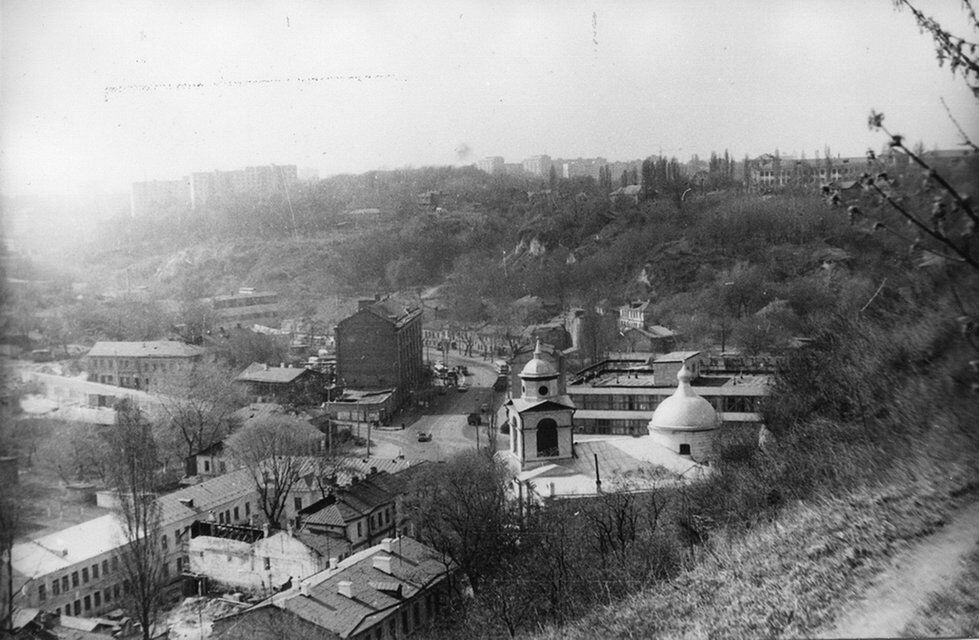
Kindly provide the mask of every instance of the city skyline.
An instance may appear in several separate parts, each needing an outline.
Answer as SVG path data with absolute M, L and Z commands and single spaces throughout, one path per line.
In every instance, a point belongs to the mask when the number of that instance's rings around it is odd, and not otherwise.
M 828 145 L 833 155 L 855 156 L 886 141 L 865 125 L 871 108 L 885 112 L 890 126 L 929 147 L 954 148 L 960 139 L 941 102 L 942 98 L 970 136 L 976 136 L 975 100 L 963 82 L 937 66 L 930 36 L 919 33 L 912 16 L 883 1 L 853 5 L 832 0 L 787 6 L 759 3 L 624 4 L 503 4 L 503 11 L 468 2 L 415 7 L 403 2 L 379 5 L 288 3 L 250 6 L 151 2 L 125 6 L 104 2 L 52 6 L 5 0 L 3 6 L 1 187 L 4 195 L 126 190 L 133 181 L 178 179 L 187 173 L 252 165 L 289 164 L 315 169 L 320 176 L 427 165 L 468 165 L 492 155 L 517 163 L 529 157 L 634 159 L 660 154 L 686 160 L 728 150 L 737 160 L 775 151 L 812 156 Z M 960 15 L 934 1 L 923 8 L 954 28 Z

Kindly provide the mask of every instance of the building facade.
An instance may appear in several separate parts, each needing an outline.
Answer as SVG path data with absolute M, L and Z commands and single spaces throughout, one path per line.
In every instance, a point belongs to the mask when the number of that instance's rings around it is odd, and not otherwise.
M 244 287 L 236 294 L 214 296 L 203 301 L 211 307 L 212 313 L 212 321 L 215 328 L 222 329 L 241 328 L 255 323 L 270 326 L 278 324 L 280 312 L 277 293 L 270 291 L 256 291 L 250 288 Z
M 151 390 L 156 382 L 165 377 L 189 372 L 202 358 L 205 352 L 202 348 L 175 341 L 114 342 L 100 341 L 95 344 L 83 360 L 83 367 L 91 381 L 116 386 L 141 390 Z
M 360 300 L 358 312 L 338 322 L 335 333 L 338 384 L 345 388 L 369 390 L 395 387 L 396 406 L 403 404 L 422 383 L 423 368 L 422 315 L 421 310 L 398 306 L 388 299 Z
M 477 161 L 477 168 L 492 175 L 497 175 L 505 173 L 505 162 L 503 157 L 497 156 L 490 156 Z
M 290 587 L 247 610 L 214 621 L 212 637 L 218 640 L 247 637 L 253 640 L 270 640 L 285 637 L 314 637 L 362 640 L 400 639 L 426 628 L 455 594 L 451 589 L 451 577 L 457 568 L 436 551 L 410 538 L 402 537 L 387 539 L 327 569 L 301 580 L 294 580 Z
M 691 373 L 691 388 L 716 410 L 724 427 L 750 426 L 755 427 L 761 424 L 761 402 L 770 392 L 770 376 L 763 374 L 737 374 L 713 371 L 705 375 L 702 370 L 702 355 L 698 352 L 678 352 L 657 358 L 608 360 L 582 370 L 568 383 L 567 392 L 577 408 L 574 424 L 577 433 L 625 435 L 643 434 L 657 407 L 675 392 L 678 371 L 685 366 Z
M 521 470 L 536 464 L 569 459 L 573 456 L 573 435 L 572 418 L 576 406 L 562 391 L 559 371 L 543 355 L 539 340 L 532 359 L 520 370 L 520 395 L 511 399 L 505 404 L 510 435 L 510 455 L 519 463 Z
M 535 176 L 547 178 L 550 174 L 551 169 L 553 165 L 551 157 L 547 155 L 536 155 L 522 161 L 522 167 L 525 172 Z

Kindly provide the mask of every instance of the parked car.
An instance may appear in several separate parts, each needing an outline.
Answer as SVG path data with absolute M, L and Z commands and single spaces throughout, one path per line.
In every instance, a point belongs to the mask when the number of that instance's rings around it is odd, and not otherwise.
M 432 439 L 432 434 L 423 432 L 419 432 L 417 438 L 417 442 L 430 442 Z

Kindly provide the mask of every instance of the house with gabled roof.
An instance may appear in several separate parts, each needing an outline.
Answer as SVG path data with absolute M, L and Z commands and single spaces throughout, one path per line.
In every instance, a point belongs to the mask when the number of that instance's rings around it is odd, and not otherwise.
M 235 382 L 244 387 L 248 396 L 255 402 L 292 403 L 319 403 L 326 399 L 326 391 L 327 379 L 325 375 L 315 370 L 302 367 L 271 367 L 266 364 L 257 362 L 250 365 L 235 377 Z
M 410 538 L 385 538 L 381 543 L 357 553 L 336 565 L 306 578 L 292 581 L 290 586 L 251 608 L 214 621 L 212 637 L 218 640 L 247 637 L 251 640 L 271 640 L 283 637 L 362 638 L 402 638 L 427 627 L 454 595 L 452 578 L 457 567 L 442 554 Z

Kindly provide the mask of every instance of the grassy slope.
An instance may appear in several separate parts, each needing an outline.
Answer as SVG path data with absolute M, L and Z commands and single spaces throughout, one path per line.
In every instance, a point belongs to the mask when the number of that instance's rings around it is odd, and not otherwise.
M 909 637 L 979 637 L 979 549 L 968 557 L 965 570 L 959 578 L 945 590 L 935 594 L 915 613 L 914 622 L 904 629 L 902 635 Z
M 971 460 L 956 463 L 926 463 L 927 473 L 911 466 L 893 470 L 902 483 L 864 487 L 844 496 L 791 506 L 774 522 L 759 527 L 740 539 L 719 535 L 707 545 L 695 566 L 675 579 L 590 614 L 569 627 L 547 629 L 539 638 L 645 637 L 672 638 L 735 637 L 807 637 L 828 624 L 848 598 L 861 592 L 896 550 L 943 525 L 952 510 L 966 500 L 975 500 L 979 491 L 979 472 Z M 936 629 L 941 622 L 929 621 Z

